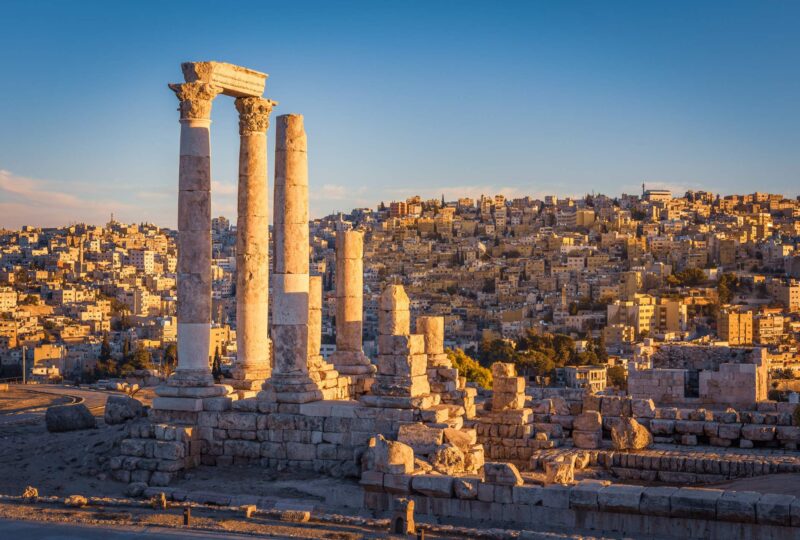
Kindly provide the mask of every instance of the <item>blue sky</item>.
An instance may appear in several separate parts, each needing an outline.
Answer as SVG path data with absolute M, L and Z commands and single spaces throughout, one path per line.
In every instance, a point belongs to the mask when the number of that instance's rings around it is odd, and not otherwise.
M 188 60 L 225 60 L 269 73 L 266 96 L 281 102 L 273 114 L 304 113 L 309 138 L 311 209 L 314 216 L 414 195 L 449 197 L 503 192 L 509 196 L 636 192 L 643 181 L 655 187 L 707 189 L 724 193 L 771 191 L 797 196 L 800 184 L 800 3 L 790 1 L 548 2 L 304 2 L 119 2 L 3 0 L 0 39 L 0 226 L 55 225 L 75 221 L 104 222 L 112 210 L 119 219 L 175 225 L 179 131 L 177 101 L 165 84 L 181 81 L 180 62 Z M 235 215 L 238 139 L 234 101 L 223 96 L 214 101 L 212 135 L 215 214 Z

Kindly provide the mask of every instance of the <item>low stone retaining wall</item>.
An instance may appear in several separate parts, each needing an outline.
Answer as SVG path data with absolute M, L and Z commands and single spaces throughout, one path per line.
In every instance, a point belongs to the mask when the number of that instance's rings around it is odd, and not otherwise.
M 121 455 L 110 459 L 110 466 L 115 479 L 125 482 L 142 482 L 157 486 L 167 485 L 181 470 L 203 464 L 256 464 L 274 469 L 311 470 L 337 477 L 359 477 L 361 457 L 371 438 L 377 434 L 396 439 L 400 425 L 416 422 L 439 424 L 446 427 L 449 420 L 450 405 L 426 410 L 369 407 L 353 401 L 320 401 L 303 404 L 278 404 L 248 399 L 231 402 L 232 410 L 218 411 L 209 410 L 187 413 L 186 423 L 197 427 L 175 425 L 176 412 L 169 413 L 170 424 L 160 423 L 159 411 L 151 409 L 149 421 L 133 422 L 128 425 L 129 437 L 121 442 Z
M 800 522 L 800 500 L 792 496 L 695 488 L 657 487 L 622 485 L 589 480 L 570 487 L 558 485 L 542 486 L 489 483 L 475 477 L 424 476 L 420 481 L 414 475 L 405 483 L 391 485 L 409 485 L 408 491 L 398 495 L 414 499 L 416 515 L 444 523 L 541 530 L 558 532 L 567 530 L 574 534 L 619 534 L 651 538 L 725 538 L 729 540 L 749 540 L 754 538 L 797 539 Z M 397 490 L 389 491 L 373 484 L 365 486 L 365 506 L 380 514 L 392 511 Z
M 634 452 L 625 452 L 606 450 L 557 449 L 536 451 L 532 456 L 530 466 L 531 470 L 544 469 L 544 463 L 555 456 L 572 453 L 582 453 L 588 456 L 589 465 L 601 466 L 611 470 L 616 476 L 624 480 L 655 481 L 689 484 L 719 482 L 731 479 L 781 473 L 793 473 L 800 472 L 800 455 L 760 455 L 756 454 L 697 452 L 682 450 L 646 450 Z

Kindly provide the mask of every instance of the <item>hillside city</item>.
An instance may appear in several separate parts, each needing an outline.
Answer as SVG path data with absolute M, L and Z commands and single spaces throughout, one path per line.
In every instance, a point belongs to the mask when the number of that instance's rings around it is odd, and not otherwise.
M 663 400 L 645 376 L 657 350 L 749 350 L 762 357 L 769 381 L 745 381 L 759 399 L 796 400 L 795 374 L 800 365 L 797 340 L 800 333 L 800 200 L 767 193 L 723 196 L 699 190 L 679 195 L 643 187 L 642 195 L 524 198 L 508 199 L 501 195 L 451 201 L 415 197 L 311 221 L 311 273 L 323 277 L 322 357 L 335 352 L 335 239 L 338 230 L 364 230 L 364 352 L 371 357 L 377 353 L 378 305 L 382 283 L 402 284 L 410 297 L 412 316 L 444 316 L 447 351 L 470 382 L 488 387 L 492 362 L 511 362 L 535 386 L 625 390 L 631 371 L 639 374 L 628 393 Z M 149 224 L 122 224 L 112 218 L 105 226 L 79 224 L 56 228 L 27 227 L 0 232 L 0 379 L 85 382 L 147 373 L 167 377 L 176 367 L 176 231 Z M 226 376 L 236 357 L 236 228 L 220 216 L 212 222 L 213 319 L 209 359 L 218 378 Z M 698 396 L 699 385 L 680 379 L 682 397 Z

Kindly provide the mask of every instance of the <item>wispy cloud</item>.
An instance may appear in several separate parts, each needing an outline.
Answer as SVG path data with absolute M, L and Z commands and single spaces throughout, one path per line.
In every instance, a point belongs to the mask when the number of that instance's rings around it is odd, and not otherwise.
M 54 181 L 34 179 L 15 174 L 10 171 L 0 169 L 0 225 L 8 227 L 19 227 L 25 224 L 44 226 L 59 226 L 74 222 L 102 223 L 107 221 L 111 212 L 129 211 L 136 208 L 130 204 L 110 199 L 100 200 L 75 191 L 74 186 Z

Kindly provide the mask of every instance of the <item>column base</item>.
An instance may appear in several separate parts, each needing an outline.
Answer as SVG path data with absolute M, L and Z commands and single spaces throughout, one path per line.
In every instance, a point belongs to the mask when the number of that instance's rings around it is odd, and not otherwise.
M 211 384 L 206 384 L 206 380 L 193 373 L 182 372 L 180 376 L 174 379 L 177 373 L 164 384 L 155 389 L 156 396 L 153 400 L 152 409 L 158 411 L 169 411 L 189 413 L 197 413 L 206 410 L 227 410 L 230 406 L 232 399 L 230 395 L 233 388 L 227 385 L 215 385 L 212 378 Z M 198 384 L 190 385 L 191 381 Z
M 307 373 L 299 373 L 297 374 L 275 374 L 263 384 L 262 391 L 258 393 L 257 399 L 270 402 L 299 404 L 323 400 L 323 393 Z
M 179 369 L 170 376 L 166 383 L 167 386 L 182 387 L 205 387 L 214 385 L 214 380 L 209 370 L 197 369 L 187 369 L 181 370 Z
M 367 375 L 376 373 L 376 368 L 368 357 L 361 351 L 335 351 L 328 359 L 340 374 L 351 375 Z

